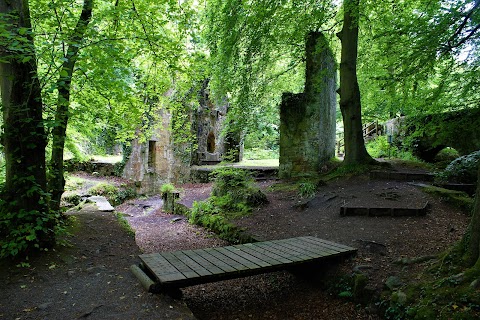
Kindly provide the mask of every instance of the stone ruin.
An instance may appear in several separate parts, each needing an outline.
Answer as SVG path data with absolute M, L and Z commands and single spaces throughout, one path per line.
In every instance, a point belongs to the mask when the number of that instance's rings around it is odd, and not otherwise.
M 319 172 L 324 164 L 335 156 L 336 100 L 336 66 L 334 57 L 328 45 L 328 41 L 321 32 L 309 32 L 306 43 L 306 76 L 304 92 L 298 94 L 284 93 L 280 107 L 280 145 L 279 178 L 290 178 L 313 175 Z
M 178 143 L 174 141 L 172 126 L 175 114 L 165 109 L 161 110 L 158 118 L 162 122 L 156 124 L 151 136 L 145 143 L 135 138 L 131 143 L 131 151 L 126 162 L 123 172 L 123 177 L 133 182 L 137 188 L 137 192 L 147 194 L 159 193 L 161 186 L 165 183 L 182 183 L 190 181 L 191 166 L 200 165 L 209 165 L 221 162 L 225 153 L 234 148 L 239 156 L 236 160 L 241 161 L 242 147 L 240 139 L 232 141 L 229 134 L 225 138 L 222 133 L 225 123 L 229 103 L 215 104 L 209 96 L 208 80 L 204 80 L 198 95 L 198 105 L 190 112 L 188 121 L 192 124 L 191 131 L 193 137 L 189 143 Z

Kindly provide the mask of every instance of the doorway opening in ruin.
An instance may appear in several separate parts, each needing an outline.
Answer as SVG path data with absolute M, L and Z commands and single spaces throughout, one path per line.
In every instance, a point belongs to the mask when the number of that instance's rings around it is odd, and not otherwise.
M 207 152 L 212 153 L 216 152 L 215 151 L 215 136 L 213 132 L 211 132 L 208 134 L 207 141 Z
M 150 140 L 148 146 L 148 168 L 153 168 L 155 167 L 156 157 L 156 141 L 154 141 Z

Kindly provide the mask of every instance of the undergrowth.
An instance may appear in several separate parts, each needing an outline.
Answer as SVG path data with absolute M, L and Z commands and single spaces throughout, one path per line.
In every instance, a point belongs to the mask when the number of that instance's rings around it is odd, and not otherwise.
M 242 230 L 234 225 L 231 220 L 250 214 L 254 207 L 267 202 L 266 196 L 256 187 L 253 179 L 248 171 L 236 168 L 229 167 L 218 169 L 212 172 L 214 184 L 213 184 L 211 196 L 204 201 L 194 202 L 192 210 L 188 214 L 190 223 L 200 225 L 216 233 L 222 238 L 228 241 L 236 243 L 240 242 L 251 241 L 251 239 L 243 234 Z
M 123 184 L 119 187 L 111 184 L 102 182 L 94 186 L 88 190 L 88 193 L 94 195 L 103 196 L 107 198 L 110 203 L 114 206 L 118 205 L 129 199 L 136 198 L 137 194 L 134 188 L 130 186 Z
M 463 265 L 461 256 L 457 247 L 451 252 L 447 253 L 432 266 L 421 274 L 421 278 L 409 285 L 395 292 L 387 299 L 382 300 L 379 305 L 386 319 L 439 319 L 443 320 L 458 319 L 480 319 L 480 270 L 478 268 L 467 268 Z

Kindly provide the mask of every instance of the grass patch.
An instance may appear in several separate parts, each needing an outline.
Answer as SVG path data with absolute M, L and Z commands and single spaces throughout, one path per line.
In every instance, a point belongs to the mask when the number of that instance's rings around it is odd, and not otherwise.
M 125 230 L 128 235 L 134 238 L 135 236 L 135 231 L 131 226 L 128 221 L 125 217 L 125 214 L 121 212 L 115 212 L 114 214 L 118 222 L 123 230 Z

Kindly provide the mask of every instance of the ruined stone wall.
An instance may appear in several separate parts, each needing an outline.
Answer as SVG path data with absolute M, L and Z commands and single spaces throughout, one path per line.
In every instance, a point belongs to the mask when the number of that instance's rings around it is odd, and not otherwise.
M 171 131 L 169 130 L 172 116 L 169 111 L 161 110 L 159 119 L 162 119 L 162 123 L 156 127 L 148 141 L 142 142 L 138 139 L 134 139 L 131 143 L 131 153 L 124 169 L 123 177 L 134 182 L 138 192 L 148 194 L 159 193 L 162 184 L 173 181 L 175 175 L 173 170 L 176 160 L 173 154 L 171 144 Z
M 210 164 L 214 164 L 222 161 L 225 150 L 225 139 L 222 131 L 225 120 L 228 107 L 228 103 L 214 104 L 209 95 L 208 83 L 209 83 L 208 79 L 203 82 L 199 95 L 199 104 L 196 112 L 194 116 L 194 126 L 196 130 L 197 146 L 197 152 L 192 162 L 197 165 Z
M 175 184 L 189 182 L 191 166 L 195 164 L 213 164 L 221 161 L 227 146 L 226 140 L 221 133 L 226 116 L 227 108 L 227 102 L 219 106 L 214 105 L 209 96 L 207 79 L 203 84 L 199 94 L 199 103 L 196 110 L 191 112 L 188 119 L 183 119 L 186 125 L 192 124 L 192 138 L 188 137 L 187 142 L 176 142 L 171 129 L 174 116 L 168 110 L 161 110 L 158 117 L 162 122 L 156 125 L 152 136 L 146 141 L 142 142 L 136 139 L 131 142 L 131 153 L 124 169 L 123 177 L 135 183 L 138 192 L 148 194 L 159 193 L 162 184 L 169 182 Z
M 280 144 L 279 177 L 286 178 L 313 175 L 319 172 L 322 166 L 335 155 L 336 82 L 336 67 L 334 58 L 324 35 L 318 32 L 312 32 L 307 36 L 306 47 L 306 76 L 304 92 L 299 94 L 284 93 L 280 107 Z

